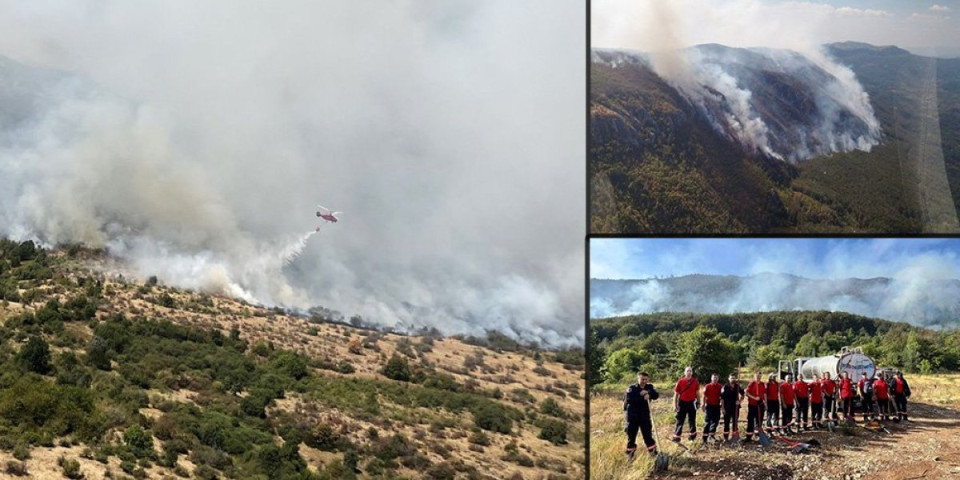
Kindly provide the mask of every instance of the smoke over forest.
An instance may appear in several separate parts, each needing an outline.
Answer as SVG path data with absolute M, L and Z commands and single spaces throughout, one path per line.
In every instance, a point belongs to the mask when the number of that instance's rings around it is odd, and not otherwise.
M 583 133 L 583 40 L 568 33 L 582 30 L 585 10 L 580 2 L 350 2 L 321 5 L 299 1 L 270 5 L 254 2 L 2 1 L 0 39 L 0 235 L 52 245 L 75 243 L 107 248 L 142 275 L 157 275 L 162 282 L 293 308 L 325 307 L 375 324 L 405 328 L 435 327 L 446 333 L 482 334 L 488 328 L 550 345 L 575 344 L 582 338 Z M 338 224 L 323 225 L 315 235 L 317 203 L 345 212 Z

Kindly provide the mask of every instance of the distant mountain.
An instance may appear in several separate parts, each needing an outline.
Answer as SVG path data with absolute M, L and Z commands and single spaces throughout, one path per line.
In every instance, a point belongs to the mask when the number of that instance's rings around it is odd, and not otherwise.
M 869 278 L 811 279 L 785 274 L 768 273 L 750 276 L 691 275 L 659 279 L 619 280 L 590 279 L 590 314 L 592 318 L 663 312 L 726 313 L 803 310 L 819 310 L 840 311 L 924 326 L 953 327 L 960 326 L 960 280 L 931 281 L 918 279 Z
M 591 231 L 597 233 L 644 232 L 947 232 L 960 230 L 956 212 L 960 199 L 960 65 L 960 61 L 919 57 L 899 48 L 848 42 L 826 46 L 823 58 L 783 50 L 731 48 L 719 45 L 702 45 L 666 59 L 635 52 L 594 49 L 591 68 Z

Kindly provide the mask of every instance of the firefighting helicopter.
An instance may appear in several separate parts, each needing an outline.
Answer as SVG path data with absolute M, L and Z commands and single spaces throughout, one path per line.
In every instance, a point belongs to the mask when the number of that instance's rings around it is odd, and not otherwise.
M 321 205 L 318 205 L 319 210 L 316 212 L 316 216 L 322 219 L 327 222 L 334 223 L 339 221 L 338 215 L 342 214 L 342 212 L 336 212 L 329 209 Z M 320 227 L 321 226 L 317 226 L 316 230 L 319 231 Z

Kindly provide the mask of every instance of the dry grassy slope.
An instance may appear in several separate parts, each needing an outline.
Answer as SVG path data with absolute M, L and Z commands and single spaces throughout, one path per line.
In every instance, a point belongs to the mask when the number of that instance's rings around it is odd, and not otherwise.
M 876 433 L 858 427 L 846 432 L 812 432 L 793 436 L 795 440 L 818 439 L 824 446 L 813 453 L 798 455 L 788 453 L 787 445 L 776 441 L 772 447 L 763 448 L 756 443 L 742 448 L 707 446 L 697 446 L 687 453 L 668 441 L 673 422 L 672 397 L 664 395 L 654 403 L 655 419 L 665 452 L 671 457 L 669 472 L 655 475 L 651 459 L 644 457 L 631 464 L 626 463 L 623 452 L 625 440 L 621 395 L 609 393 L 596 393 L 591 398 L 591 456 L 590 460 L 591 478 L 595 480 L 692 477 L 714 479 L 722 478 L 823 480 L 830 479 L 868 479 L 901 480 L 927 478 L 960 478 L 960 375 L 907 376 L 915 393 L 910 404 L 912 422 L 904 424 L 888 422 L 887 427 L 891 434 Z M 698 413 L 698 426 L 702 429 L 703 417 Z M 667 385 L 658 385 L 658 389 L 670 391 Z
M 526 354 L 496 351 L 468 344 L 458 339 L 436 339 L 432 350 L 410 364 L 427 362 L 452 375 L 462 384 L 473 384 L 477 389 L 488 390 L 499 388 L 505 396 L 499 401 L 519 409 L 537 408 L 546 398 L 554 398 L 570 416 L 567 421 L 569 443 L 557 446 L 538 438 L 539 428 L 526 423 L 509 435 L 487 432 L 492 445 L 480 448 L 467 442 L 473 423 L 469 414 L 458 416 L 446 411 L 408 408 L 401 414 L 410 420 L 406 425 L 394 421 L 388 431 L 377 425 L 385 435 L 403 431 L 431 460 L 458 459 L 495 478 L 547 479 L 584 478 L 585 453 L 583 439 L 584 384 L 580 372 L 553 361 L 548 353 L 539 361 Z M 101 273 L 105 300 L 97 314 L 100 318 L 119 313 L 131 318 L 142 317 L 169 320 L 177 324 L 202 328 L 218 328 L 226 336 L 233 327 L 239 328 L 241 338 L 253 345 L 259 342 L 271 342 L 278 348 L 296 351 L 314 358 L 350 362 L 357 370 L 351 375 L 394 382 L 378 373 L 403 340 L 418 342 L 416 337 L 380 333 L 338 324 L 311 323 L 307 319 L 252 305 L 235 299 L 155 285 L 146 296 L 140 290 L 144 283 L 117 275 Z M 372 425 L 292 393 L 267 411 L 285 410 L 318 422 L 333 422 L 360 444 L 367 442 L 366 431 Z M 82 449 L 46 448 L 35 448 L 27 467 L 44 479 L 43 472 L 61 472 L 55 461 L 60 454 L 77 457 Z M 0 319 L 24 309 L 33 310 L 54 296 L 66 302 L 69 291 L 67 287 L 52 282 L 42 287 L 45 298 L 30 305 L 7 302 L 0 306 Z M 313 469 L 342 458 L 342 454 L 318 451 L 301 444 L 301 453 Z M 536 462 L 532 468 L 502 459 L 505 446 L 513 442 Z M 151 404 L 163 400 L 193 402 L 195 391 L 150 391 Z M 88 276 L 103 265 L 67 261 L 66 277 Z M 79 458 L 87 478 L 102 478 L 106 466 L 91 460 Z M 92 338 L 92 331 L 86 324 L 70 323 L 65 327 L 85 344 Z M 355 338 L 368 340 L 372 337 L 376 339 L 374 348 L 365 348 L 358 354 L 348 351 L 348 342 Z M 176 301 L 177 308 L 166 308 L 153 302 L 165 292 Z M 470 371 L 464 367 L 464 359 L 479 354 L 484 358 L 482 364 Z M 155 466 L 147 471 L 153 479 L 171 475 L 171 470 Z M 517 389 L 527 390 L 535 403 L 517 398 L 510 393 Z M 327 370 L 313 369 L 312 374 L 320 376 L 345 375 Z M 431 432 L 431 421 L 454 426 Z M 0 465 L 12 458 L 8 452 L 0 452 Z M 148 417 L 158 416 L 155 409 L 143 409 L 142 413 Z M 419 472 L 405 471 L 412 479 L 420 476 Z M 181 461 L 190 471 L 194 465 Z M 394 405 L 385 408 L 403 409 L 407 408 Z M 113 472 L 118 466 L 109 464 Z

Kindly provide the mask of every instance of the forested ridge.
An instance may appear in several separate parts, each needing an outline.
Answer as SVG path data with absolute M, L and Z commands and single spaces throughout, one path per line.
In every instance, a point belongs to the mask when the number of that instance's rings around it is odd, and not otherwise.
M 767 371 L 776 367 L 778 360 L 834 354 L 842 347 L 860 347 L 880 365 L 921 373 L 960 371 L 960 330 L 939 331 L 842 312 L 816 311 L 777 311 L 770 312 L 727 314 L 661 313 L 592 320 L 589 333 L 590 383 L 620 382 L 640 368 L 672 377 L 680 374 L 685 365 L 698 365 L 698 373 L 706 380 L 713 371 L 724 375 L 742 365 Z

